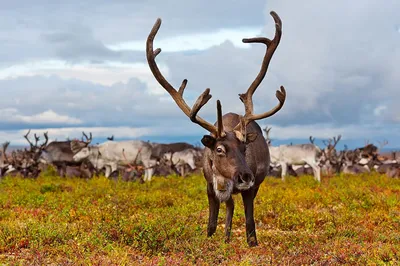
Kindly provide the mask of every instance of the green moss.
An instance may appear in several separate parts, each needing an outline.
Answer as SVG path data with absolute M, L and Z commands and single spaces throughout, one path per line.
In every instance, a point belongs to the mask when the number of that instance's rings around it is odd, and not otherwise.
M 245 237 L 245 225 L 244 212 L 240 195 L 235 195 L 235 214 L 233 219 L 232 240 L 227 245 L 224 240 L 225 205 L 221 206 L 216 235 L 210 238 L 206 237 L 208 206 L 205 182 L 203 176 L 177 177 L 156 177 L 149 183 L 144 184 L 115 181 L 100 177 L 89 180 L 58 178 L 51 169 L 35 180 L 19 178 L 6 178 L 0 181 L 0 263 L 11 264 L 105 264 L 130 265 L 134 263 L 162 265 L 181 264 L 226 264 L 230 265 L 299 264 L 392 264 L 399 260 L 400 240 L 400 181 L 376 174 L 355 176 L 342 175 L 331 178 L 324 178 L 321 184 L 315 182 L 312 177 L 290 178 L 285 182 L 272 178 L 267 178 L 261 187 L 255 201 L 255 215 L 259 244 L 256 248 L 248 248 Z

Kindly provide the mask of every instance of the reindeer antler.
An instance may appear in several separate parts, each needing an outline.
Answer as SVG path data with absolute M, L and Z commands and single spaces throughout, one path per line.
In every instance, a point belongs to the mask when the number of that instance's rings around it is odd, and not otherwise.
M 83 142 L 88 145 L 91 143 L 92 139 L 92 134 L 93 133 L 89 132 L 89 137 L 84 133 L 86 132 L 82 132 L 82 142 Z M 85 141 L 83 138 L 84 136 L 86 139 Z
M 7 161 L 8 163 L 8 157 L 7 159 L 6 151 L 10 143 L 11 142 L 6 141 L 8 142 L 3 143 L 2 148 L 1 163 L 4 165 Z
M 184 79 L 178 91 L 167 81 L 161 73 L 155 61 L 156 56 L 161 53 L 161 48 L 153 49 L 153 42 L 156 35 L 161 25 L 161 20 L 162 19 L 158 18 L 151 31 L 147 38 L 146 45 L 146 54 L 148 63 L 151 70 L 154 76 L 159 83 L 171 96 L 180 109 L 189 117 L 192 122 L 199 125 L 214 135 L 218 137 L 218 132 L 221 132 L 215 126 L 201 118 L 197 114 L 202 107 L 211 99 L 210 89 L 208 88 L 200 95 L 195 103 L 192 108 L 189 107 L 183 98 L 184 90 L 187 84 L 187 79 Z
M 312 145 L 313 143 L 314 145 L 315 137 L 313 138 L 311 135 L 309 138 L 309 139 Z
M 30 141 L 28 137 L 30 133 L 31 129 L 29 129 L 27 133 L 26 132 L 26 136 L 25 134 L 24 137 L 28 142 L 30 145 L 31 149 L 33 149 L 35 147 L 31 141 Z
M 245 126 L 252 121 L 261 119 L 269 117 L 273 115 L 279 111 L 283 106 L 286 99 L 286 92 L 283 86 L 279 87 L 281 89 L 276 91 L 276 96 L 279 102 L 278 105 L 269 111 L 257 115 L 253 113 L 253 100 L 252 98 L 254 93 L 264 78 L 267 72 L 270 61 L 280 42 L 281 37 L 282 33 L 282 22 L 278 15 L 273 11 L 269 12 L 273 18 L 275 22 L 275 35 L 272 40 L 262 37 L 251 38 L 247 39 L 242 39 L 243 43 L 262 43 L 266 45 L 266 50 L 262 65 L 259 73 L 248 89 L 245 94 L 239 94 L 240 100 L 244 103 L 245 107 L 245 114 L 243 118 Z M 240 126 L 238 125 L 235 129 L 236 129 Z
M 124 159 L 127 163 L 128 167 L 129 165 L 129 170 L 131 171 L 138 168 L 138 166 L 136 164 L 138 157 L 142 149 L 141 147 L 138 151 L 138 152 L 135 158 L 133 164 L 134 162 L 135 166 L 130 163 L 127 159 L 124 152 L 124 148 L 122 151 L 122 154 L 124 158 Z
M 43 150 L 46 146 L 48 142 L 48 132 L 45 132 L 44 135 L 45 139 L 45 142 L 40 145 L 40 147 L 38 147 L 38 143 L 40 140 L 40 138 L 35 132 L 34 136 L 35 140 L 35 144 L 34 144 L 30 141 L 28 137 L 30 133 L 31 129 L 30 128 L 25 136 L 24 134 L 24 137 L 28 142 L 30 145 L 30 151 L 33 152 L 37 149 L 39 151 Z
M 153 49 L 153 45 L 154 39 L 161 25 L 161 19 L 158 18 L 147 38 L 146 45 L 146 55 L 149 66 L 154 76 L 159 83 L 170 95 L 181 110 L 189 117 L 191 121 L 199 125 L 217 137 L 223 137 L 225 134 L 222 127 L 222 118 L 221 105 L 219 101 L 217 103 L 218 117 L 217 122 L 218 127 L 214 126 L 197 115 L 199 111 L 211 98 L 209 87 L 199 97 L 191 109 L 182 97 L 188 80 L 184 79 L 178 91 L 169 83 L 161 73 L 155 61 L 156 56 L 161 52 L 161 48 Z M 241 118 L 241 122 L 236 126 L 234 130 L 241 128 L 243 133 L 248 123 L 252 121 L 262 119 L 273 115 L 281 109 L 286 99 L 286 92 L 283 86 L 275 93 L 280 103 L 270 111 L 257 115 L 253 113 L 253 106 L 252 97 L 255 91 L 266 75 L 270 61 L 280 41 L 282 33 L 282 23 L 278 15 L 272 11 L 271 14 L 275 22 L 275 36 L 273 40 L 258 37 L 249 39 L 243 39 L 243 43 L 264 43 L 267 47 L 260 71 L 256 78 L 250 86 L 245 94 L 239 94 L 240 98 L 245 106 L 245 115 Z

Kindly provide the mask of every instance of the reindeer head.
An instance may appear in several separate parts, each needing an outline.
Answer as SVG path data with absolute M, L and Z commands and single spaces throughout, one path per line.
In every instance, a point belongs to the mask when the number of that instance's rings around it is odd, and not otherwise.
M 92 140 L 92 135 L 91 131 L 89 134 L 89 138 L 85 133 L 86 132 L 82 132 L 82 139 L 80 140 L 76 139 L 72 140 L 70 144 L 72 152 L 75 154 L 82 150 L 84 148 L 88 147 Z

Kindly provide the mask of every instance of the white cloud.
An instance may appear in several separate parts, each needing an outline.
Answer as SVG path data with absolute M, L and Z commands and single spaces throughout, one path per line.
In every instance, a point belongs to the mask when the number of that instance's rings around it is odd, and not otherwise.
M 342 135 L 342 140 L 355 139 L 360 139 L 380 137 L 385 133 L 385 129 L 381 128 L 377 128 L 373 126 L 369 125 L 362 126 L 358 125 L 340 126 L 336 126 L 329 124 L 317 124 L 313 125 L 297 125 L 289 126 L 267 125 L 272 128 L 270 135 L 272 139 L 286 140 L 291 139 L 308 139 L 310 135 L 318 139 L 328 139 L 338 135 Z
M 242 39 L 246 37 L 253 37 L 260 34 L 262 27 L 254 27 L 250 28 L 219 29 L 219 30 L 212 32 L 187 34 L 163 38 L 164 39 L 156 39 L 154 45 L 158 47 L 162 47 L 162 50 L 166 52 L 178 52 L 196 50 L 205 50 L 217 45 L 224 43 L 226 41 L 230 41 L 235 47 L 242 48 L 248 48 L 251 46 L 242 42 Z M 132 41 L 130 42 L 125 42 L 107 45 L 108 48 L 114 51 L 124 51 L 128 50 L 137 51 L 145 51 L 146 47 L 144 41 Z M 162 25 L 158 33 L 159 35 L 165 26 Z
M 38 114 L 32 115 L 24 115 L 20 113 L 17 109 L 13 108 L 8 108 L 6 109 L 0 109 L 0 117 L 1 121 L 6 122 L 15 122 L 20 123 L 33 124 L 31 125 L 37 124 L 72 125 L 82 124 L 83 122 L 79 119 L 71 117 L 64 115 L 60 115 L 56 113 L 52 110 L 48 110 L 44 112 Z

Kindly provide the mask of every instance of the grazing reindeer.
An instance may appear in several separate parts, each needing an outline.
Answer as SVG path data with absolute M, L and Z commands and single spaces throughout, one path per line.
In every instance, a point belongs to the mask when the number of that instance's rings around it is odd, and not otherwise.
M 208 236 L 212 236 L 216 231 L 220 202 L 226 202 L 226 220 L 225 229 L 226 241 L 229 241 L 230 237 L 234 207 L 232 194 L 241 193 L 244 204 L 246 220 L 246 230 L 247 242 L 249 246 L 256 246 L 257 242 L 254 218 L 254 201 L 260 185 L 268 172 L 270 162 L 268 147 L 262 135 L 261 127 L 254 121 L 272 116 L 283 107 L 286 97 L 286 92 L 283 86 L 275 94 L 280 103 L 270 111 L 260 114 L 254 114 L 252 97 L 257 88 L 265 77 L 270 61 L 280 41 L 282 32 L 282 23 L 279 17 L 275 12 L 270 12 L 275 22 L 275 35 L 272 40 L 260 37 L 248 39 L 243 39 L 243 43 L 262 43 L 267 46 L 260 71 L 256 78 L 244 94 L 239 94 L 240 99 L 245 105 L 245 115 L 241 116 L 234 113 L 227 113 L 223 117 L 221 103 L 217 100 L 217 121 L 214 125 L 206 121 L 197 115 L 199 111 L 212 97 L 208 87 L 199 97 L 191 109 L 182 97 L 188 80 L 184 79 L 178 91 L 167 81 L 161 73 L 154 58 L 160 53 L 161 49 L 153 50 L 153 41 L 161 25 L 161 19 L 157 19 L 147 39 L 146 46 L 147 61 L 154 76 L 159 83 L 171 96 L 178 106 L 192 122 L 199 125 L 211 133 L 211 135 L 204 135 L 201 141 L 206 148 L 203 158 L 203 169 L 205 178 L 207 182 L 207 192 L 209 204 L 209 219 L 207 231 Z
M 114 135 L 110 136 L 112 137 L 107 137 L 107 140 L 112 141 L 114 141 Z
M 185 166 L 188 165 L 193 172 L 196 168 L 196 157 L 200 156 L 202 155 L 200 151 L 193 149 L 187 149 L 182 151 L 165 153 L 164 155 L 164 159 L 169 161 L 174 167 L 176 169 L 180 168 L 178 172 L 180 176 L 185 176 Z
M 319 182 L 321 181 L 320 175 L 320 171 L 319 162 L 321 155 L 321 151 L 319 147 L 313 144 L 302 144 L 288 145 L 272 146 L 270 136 L 269 138 L 270 128 L 266 128 L 265 131 L 267 135 L 266 137 L 270 152 L 271 158 L 271 162 L 274 163 L 280 164 L 282 168 L 281 177 L 284 182 L 288 169 L 288 165 L 303 165 L 307 164 L 313 169 L 314 179 Z
M 359 164 L 359 160 L 361 151 L 357 149 L 354 151 L 348 151 L 346 152 L 342 151 L 339 157 L 340 157 L 339 162 L 340 160 L 342 165 L 341 167 L 341 171 L 346 174 L 358 174 L 370 172 L 369 168 L 363 166 Z

